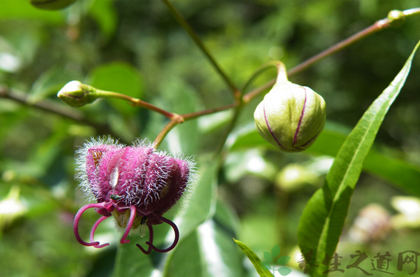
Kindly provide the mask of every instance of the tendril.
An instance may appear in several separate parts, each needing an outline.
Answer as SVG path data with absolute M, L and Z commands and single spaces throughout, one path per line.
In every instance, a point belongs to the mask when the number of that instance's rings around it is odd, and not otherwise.
M 90 242 L 93 243 L 97 243 L 99 244 L 99 242 L 94 242 L 94 234 L 99 224 L 104 220 L 110 216 L 103 216 L 97 220 L 92 229 L 90 235 Z M 92 245 L 96 248 L 101 248 L 105 247 L 109 245 L 109 243 L 105 243 L 107 244 L 98 245 Z
M 160 253 L 163 253 L 168 252 L 175 248 L 179 240 L 179 231 L 175 223 L 161 216 L 160 215 L 160 219 L 164 222 L 170 225 L 174 231 L 175 235 L 175 238 L 172 244 L 172 245 L 165 249 L 160 249 L 153 245 L 153 229 L 151 224 L 147 223 L 147 225 L 149 229 L 149 239 L 150 240 L 145 243 L 148 245 L 148 249 L 146 250 L 141 246 L 138 244 L 135 245 L 145 254 L 150 254 L 152 249 Z
M 91 208 L 105 208 L 105 207 L 104 203 L 91 203 L 93 204 L 88 204 L 82 207 L 76 214 L 74 219 L 73 228 L 74 233 L 77 240 L 80 244 L 87 246 L 97 246 L 101 243 L 97 242 L 93 242 L 93 239 L 92 239 L 90 243 L 88 243 L 82 240 L 80 236 L 78 231 L 78 227 L 79 221 L 83 213 L 87 210 Z M 97 224 L 95 223 L 94 227 L 98 225 L 102 220 L 100 219 L 99 223 L 97 221 Z M 93 238 L 93 234 L 91 234 L 92 238 Z
M 120 241 L 121 244 L 129 243 L 131 241 L 126 239 L 131 229 L 135 219 L 136 215 L 136 207 L 134 206 L 130 206 L 131 214 L 130 212 L 130 217 L 128 222 L 124 233 Z

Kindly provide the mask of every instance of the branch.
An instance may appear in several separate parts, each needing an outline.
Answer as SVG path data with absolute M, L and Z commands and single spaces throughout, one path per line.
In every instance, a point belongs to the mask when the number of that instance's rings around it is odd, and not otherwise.
M 72 109 L 68 109 L 66 106 L 58 104 L 55 102 L 45 99 L 36 103 L 31 103 L 27 101 L 27 94 L 20 92 L 16 90 L 11 90 L 8 88 L 0 87 L 0 97 L 3 98 L 12 100 L 26 106 L 35 108 L 54 114 L 61 116 L 61 117 L 75 121 L 81 124 L 90 126 L 94 128 L 99 135 L 111 134 L 116 137 L 118 136 L 112 132 L 108 125 L 104 124 L 99 124 L 89 120 L 85 117 L 83 113 Z
M 350 37 L 338 43 L 327 49 L 307 60 L 294 67 L 288 71 L 288 78 L 307 69 L 315 63 L 344 49 L 356 42 L 366 37 L 386 28 L 390 27 L 390 20 L 387 18 L 379 20 L 370 26 Z M 262 92 L 274 85 L 276 79 L 273 79 L 259 87 L 248 93 L 243 97 L 243 101 L 246 103 L 258 95 Z

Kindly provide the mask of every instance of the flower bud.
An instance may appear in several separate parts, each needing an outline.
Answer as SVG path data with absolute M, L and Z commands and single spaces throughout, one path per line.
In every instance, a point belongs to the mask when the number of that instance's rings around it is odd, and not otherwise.
M 286 71 L 283 64 L 280 65 L 277 81 L 269 93 L 266 94 L 262 102 L 259 104 L 254 113 L 254 117 L 257 129 L 261 136 L 269 142 L 281 150 L 287 152 L 296 152 L 303 151 L 310 147 L 323 129 L 326 119 L 326 108 L 324 99 L 310 88 L 291 83 L 287 79 Z
M 35 7 L 40 9 L 53 10 L 58 10 L 63 9 L 72 4 L 77 0 L 30 0 L 30 3 Z
M 66 103 L 70 106 L 75 107 L 81 107 L 94 101 L 100 96 L 96 94 L 96 89 L 91 86 L 83 84 L 78 81 L 71 81 L 64 86 L 58 93 L 57 96 Z

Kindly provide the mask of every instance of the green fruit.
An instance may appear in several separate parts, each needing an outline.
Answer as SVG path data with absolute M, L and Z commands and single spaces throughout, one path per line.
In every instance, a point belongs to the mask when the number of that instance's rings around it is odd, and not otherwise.
M 30 0 L 30 3 L 35 7 L 40 9 L 53 10 L 58 10 L 63 9 L 74 3 L 77 0 Z

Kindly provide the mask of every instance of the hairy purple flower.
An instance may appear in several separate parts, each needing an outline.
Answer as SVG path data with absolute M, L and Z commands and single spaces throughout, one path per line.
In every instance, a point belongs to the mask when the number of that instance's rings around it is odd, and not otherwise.
M 147 254 L 153 249 L 159 252 L 166 252 L 172 250 L 177 244 L 179 237 L 178 227 L 171 221 L 161 216 L 167 211 L 179 200 L 187 186 L 193 163 L 172 157 L 158 151 L 152 147 L 137 143 L 133 146 L 123 146 L 109 139 L 96 141 L 85 144 L 85 147 L 78 151 L 80 156 L 78 160 L 78 178 L 81 182 L 81 186 L 97 203 L 86 205 L 79 210 L 74 219 L 74 231 L 76 238 L 82 245 L 100 248 L 110 244 L 100 244 L 94 241 L 94 233 L 98 225 L 105 219 L 113 215 L 119 227 L 124 228 L 124 233 L 120 241 L 122 243 L 128 243 L 127 237 L 130 232 L 138 230 L 142 233 L 147 225 L 149 232 L 148 250 L 146 250 L 137 244 L 140 250 Z M 175 233 L 175 239 L 171 246 L 165 249 L 159 249 L 153 245 L 153 225 L 164 223 L 170 224 Z M 90 242 L 86 242 L 81 239 L 78 232 L 78 223 L 83 212 L 93 207 L 102 216 L 93 226 L 90 236 Z

